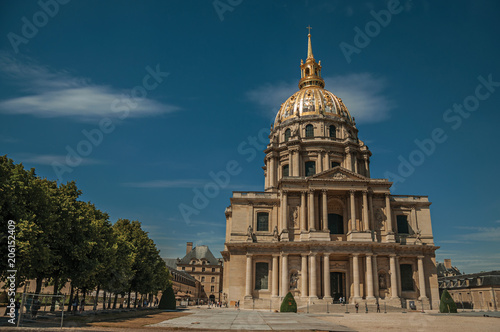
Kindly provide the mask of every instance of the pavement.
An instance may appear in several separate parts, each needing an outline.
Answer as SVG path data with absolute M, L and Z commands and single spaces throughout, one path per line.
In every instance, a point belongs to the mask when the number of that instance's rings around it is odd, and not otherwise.
M 328 322 L 318 319 L 322 314 L 277 313 L 266 311 L 234 310 L 233 309 L 202 309 L 192 309 L 185 311 L 193 314 L 182 317 L 169 320 L 157 324 L 147 325 L 150 327 L 163 327 L 183 329 L 248 330 L 284 330 L 297 331 L 304 330 L 339 331 L 355 331 L 344 326 Z

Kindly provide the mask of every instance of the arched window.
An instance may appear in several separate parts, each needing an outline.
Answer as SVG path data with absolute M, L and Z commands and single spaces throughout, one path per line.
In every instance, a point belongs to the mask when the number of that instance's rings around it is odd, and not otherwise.
M 285 177 L 288 177 L 289 175 L 289 165 L 287 164 L 288 165 L 284 165 L 282 168 L 283 175 L 281 176 Z
M 214 283 L 215 281 L 215 277 L 211 277 L 211 282 Z
M 329 136 L 332 138 L 336 138 L 336 127 L 333 125 L 332 124 L 329 128 Z
M 257 231 L 269 231 L 269 214 L 266 212 L 258 212 L 257 215 Z
M 306 126 L 306 135 L 304 136 L 309 137 L 314 137 L 314 130 L 313 125 L 310 124 Z
M 305 163 L 305 175 L 306 177 L 311 176 L 315 174 L 315 161 L 309 161 Z
M 306 76 L 308 76 L 310 72 L 309 68 L 306 68 L 305 72 Z
M 291 135 L 291 131 L 290 129 L 286 129 L 284 136 L 285 143 L 286 142 L 288 142 Z

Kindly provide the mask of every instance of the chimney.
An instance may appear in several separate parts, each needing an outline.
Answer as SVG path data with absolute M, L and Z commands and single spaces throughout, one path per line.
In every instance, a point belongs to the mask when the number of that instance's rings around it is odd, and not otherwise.
M 444 259 L 444 265 L 446 269 L 451 269 L 452 267 L 451 263 L 451 259 Z
M 186 251 L 186 255 L 192 250 L 193 246 L 193 242 L 187 242 Z

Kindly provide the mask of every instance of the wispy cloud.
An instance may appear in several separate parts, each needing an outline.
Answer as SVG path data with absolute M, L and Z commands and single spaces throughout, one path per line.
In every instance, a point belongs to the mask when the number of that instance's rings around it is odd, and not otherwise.
M 388 86 L 386 79 L 378 77 L 371 73 L 360 73 L 354 74 L 342 75 L 324 78 L 325 82 L 325 88 L 341 98 L 358 123 L 367 123 L 380 122 L 388 119 L 390 115 L 390 111 L 396 107 L 395 102 L 388 97 L 386 93 Z M 247 92 L 247 98 L 262 107 L 270 115 L 275 115 L 279 109 L 280 105 L 297 90 L 297 82 L 279 82 L 274 84 L 268 83 Z
M 124 102 L 130 99 L 131 86 L 129 90 L 120 90 L 110 86 L 92 83 L 90 79 L 75 76 L 68 71 L 56 70 L 39 64 L 29 58 L 16 57 L 6 52 L 0 52 L 0 76 L 18 89 L 18 96 L 0 101 L 0 112 L 7 114 L 28 114 L 40 117 L 64 117 L 82 120 L 89 120 L 104 117 L 118 117 L 124 113 L 117 110 L 124 109 L 124 105 L 128 105 L 128 117 L 143 117 L 172 112 L 178 110 L 177 106 L 162 103 L 147 97 L 133 99 L 133 104 Z M 142 79 L 137 83 L 142 85 Z
M 155 180 L 139 182 L 130 182 L 122 183 L 122 185 L 126 187 L 141 188 L 189 188 L 202 187 L 214 180 L 208 179 L 178 179 L 176 180 Z M 222 189 L 229 190 L 245 190 L 249 191 L 256 190 L 261 190 L 264 188 L 260 187 L 242 184 L 229 184 Z
M 23 163 L 29 163 L 37 165 L 51 165 L 55 162 L 65 165 L 67 156 L 65 155 L 40 154 L 24 153 L 19 153 L 9 157 L 14 159 Z M 95 159 L 89 158 L 82 158 L 80 165 L 88 165 L 103 164 L 103 162 Z
M 460 229 L 467 230 L 467 234 L 463 234 L 459 235 L 461 239 L 469 241 L 488 242 L 498 242 L 500 238 L 500 227 L 484 227 L 462 226 L 456 228 Z

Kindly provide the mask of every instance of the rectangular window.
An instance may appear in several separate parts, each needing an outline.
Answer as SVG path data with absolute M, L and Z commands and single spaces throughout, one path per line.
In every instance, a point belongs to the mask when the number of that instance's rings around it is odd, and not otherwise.
M 305 163 L 305 175 L 306 177 L 311 176 L 315 174 L 315 161 L 309 161 Z
M 185 271 L 185 267 L 182 267 L 182 271 Z
M 212 268 L 212 272 L 215 272 L 215 268 Z
M 203 266 L 202 271 L 203 272 L 205 272 L 205 268 Z
M 268 263 L 261 262 L 257 262 L 259 263 L 256 263 L 255 278 L 255 289 L 258 290 L 268 289 Z
M 214 283 L 215 281 L 215 277 L 211 277 L 211 282 Z
M 195 271 L 195 267 L 192 267 L 192 271 L 194 272 Z
M 203 275 L 201 278 L 201 282 L 204 282 L 205 281 L 205 277 Z
M 269 214 L 266 212 L 261 212 L 257 213 L 257 231 L 269 231 Z
M 406 215 L 398 215 L 397 218 L 397 230 L 399 234 L 409 234 L 409 227 L 407 217 Z
M 338 214 L 328 214 L 328 227 L 330 231 L 330 234 L 344 234 L 343 216 Z
M 411 264 L 401 264 L 400 266 L 401 286 L 402 291 L 414 291 L 413 273 Z
M 283 177 L 289 177 L 289 165 L 284 165 L 282 168 Z
M 214 292 L 215 290 L 215 286 L 211 286 L 211 292 Z

